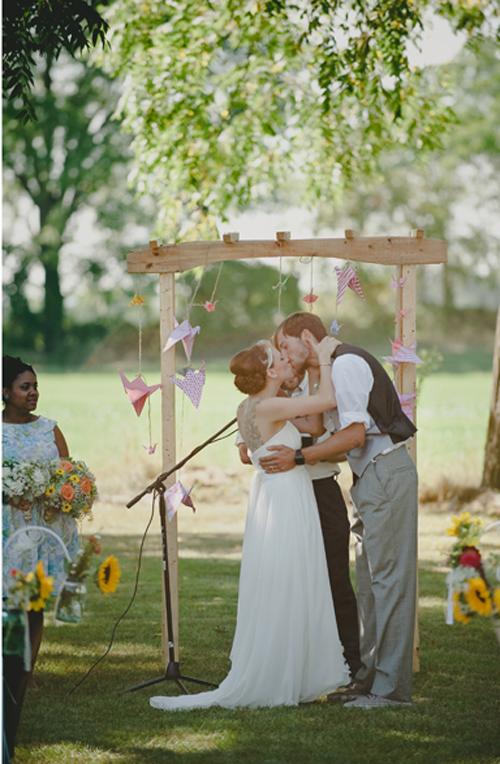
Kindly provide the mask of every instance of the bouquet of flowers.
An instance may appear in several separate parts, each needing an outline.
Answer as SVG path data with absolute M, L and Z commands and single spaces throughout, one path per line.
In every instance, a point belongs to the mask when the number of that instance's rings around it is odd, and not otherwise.
M 30 611 L 38 611 L 44 608 L 53 588 L 53 578 L 45 575 L 42 561 L 38 561 L 35 570 L 25 574 L 21 571 L 13 568 L 10 572 L 10 578 L 7 588 L 7 598 L 6 607 L 2 610 L 3 632 L 3 643 L 2 647 L 4 656 L 16 656 L 23 659 L 25 671 L 29 671 L 31 666 L 31 653 L 29 635 L 29 628 L 26 613 Z
M 451 624 L 455 621 L 466 624 L 476 615 L 500 619 L 500 561 L 494 556 L 485 562 L 478 547 L 483 528 L 483 522 L 479 519 L 471 518 L 470 513 L 466 512 L 452 518 L 452 524 L 447 533 L 456 538 L 449 557 L 449 563 L 452 569 L 447 577 L 448 589 L 448 602 L 447 623 Z
M 19 609 L 27 611 L 38 611 L 44 608 L 47 600 L 51 595 L 53 587 L 53 578 L 45 575 L 42 561 L 38 561 L 35 570 L 26 574 L 19 570 L 14 568 L 10 572 L 10 580 L 7 589 L 7 607 L 10 609 Z
M 58 596 L 55 611 L 55 621 L 74 623 L 79 622 L 83 615 L 86 590 L 85 581 L 90 572 L 93 556 L 101 554 L 101 546 L 97 536 L 90 536 L 87 540 L 85 546 L 80 549 L 75 560 L 68 564 L 68 576 Z M 111 555 L 99 564 L 94 575 L 95 582 L 102 594 L 115 593 L 121 577 L 121 571 L 119 563 L 116 557 Z
M 33 462 L 21 462 L 9 460 L 4 460 L 2 465 L 3 479 L 3 492 L 11 505 L 25 512 L 30 513 L 32 503 L 36 499 L 44 495 L 50 479 L 50 468 L 48 463 Z
M 48 522 L 55 517 L 56 513 L 63 512 L 77 519 L 91 516 L 91 510 L 97 495 L 95 477 L 83 461 L 70 458 L 63 458 L 49 463 L 49 479 L 45 487 L 43 500 L 44 504 L 44 518 Z

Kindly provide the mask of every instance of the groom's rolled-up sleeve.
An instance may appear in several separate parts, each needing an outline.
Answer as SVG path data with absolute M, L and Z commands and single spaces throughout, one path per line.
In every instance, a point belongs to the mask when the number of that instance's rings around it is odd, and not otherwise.
M 345 354 L 336 359 L 332 366 L 332 380 L 334 385 L 340 428 L 343 429 L 354 423 L 362 423 L 367 431 L 372 424 L 368 409 L 369 396 L 373 386 L 374 380 L 371 369 L 364 359 L 354 354 Z

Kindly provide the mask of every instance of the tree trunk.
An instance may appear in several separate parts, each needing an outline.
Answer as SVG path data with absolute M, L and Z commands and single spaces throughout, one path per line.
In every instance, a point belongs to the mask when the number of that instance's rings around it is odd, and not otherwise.
M 42 261 L 45 271 L 45 288 L 43 314 L 43 326 L 44 348 L 47 355 L 54 355 L 57 349 L 61 349 L 63 330 L 63 299 L 60 288 L 60 280 L 58 268 L 58 258 L 57 251 L 48 253 L 46 251 L 42 257 Z
M 486 442 L 482 486 L 493 489 L 500 490 L 500 307 L 497 314 L 497 319 L 494 352 L 493 359 L 493 385 L 488 427 Z

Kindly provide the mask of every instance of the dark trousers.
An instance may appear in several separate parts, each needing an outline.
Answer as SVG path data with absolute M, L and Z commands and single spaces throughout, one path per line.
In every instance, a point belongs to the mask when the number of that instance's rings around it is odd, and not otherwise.
M 359 629 L 357 604 L 349 573 L 349 545 L 350 527 L 346 505 L 340 488 L 334 477 L 312 480 L 318 508 L 323 536 L 330 583 L 336 615 L 339 637 L 344 649 L 344 654 L 353 678 L 361 666 L 359 639 Z
M 16 739 L 24 698 L 28 684 L 33 672 L 41 642 L 43 629 L 43 610 L 36 612 L 32 611 L 28 612 L 28 619 L 32 656 L 31 671 L 25 671 L 23 659 L 16 656 L 3 656 L 3 720 L 5 741 L 11 758 L 14 753 Z

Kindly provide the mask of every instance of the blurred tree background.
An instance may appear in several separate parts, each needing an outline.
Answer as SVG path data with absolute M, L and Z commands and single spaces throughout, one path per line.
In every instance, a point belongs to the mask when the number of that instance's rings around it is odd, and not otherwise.
M 173 5 L 146 0 L 139 7 L 131 0 L 119 0 L 101 5 L 73 0 L 59 24 L 44 15 L 45 4 L 24 1 L 8 19 L 5 34 L 15 31 L 4 51 L 4 314 L 5 350 L 72 367 L 125 359 L 135 341 L 134 312 L 127 307 L 135 290 L 147 296 L 144 353 L 157 364 L 157 300 L 154 280 L 126 275 L 125 254 L 155 235 L 163 240 L 219 236 L 225 220 L 239 212 L 308 206 L 316 235 L 326 236 L 350 226 L 363 234 L 406 233 L 415 226 L 449 241 L 448 268 L 423 268 L 419 276 L 419 340 L 448 349 L 459 349 L 470 341 L 490 346 L 499 291 L 498 184 L 499 61 L 494 46 L 497 9 L 492 2 L 356 2 L 342 3 L 226 2 L 222 8 L 189 0 Z M 194 306 L 191 319 L 202 325 L 208 354 L 223 351 L 268 332 L 277 316 L 277 269 L 266 264 L 231 263 L 224 266 L 217 292 L 218 310 L 210 314 Z M 346 299 L 342 315 L 355 341 L 360 334 L 384 344 L 391 335 L 393 296 L 385 269 L 360 268 L 368 300 Z M 428 12 L 444 18 L 468 42 L 457 57 L 447 65 L 418 67 L 410 63 L 409 44 L 420 45 Z M 181 275 L 178 280 L 179 316 L 184 312 L 201 277 L 197 302 L 210 298 L 217 269 Z M 315 271 L 318 313 L 331 320 L 335 298 L 333 265 L 325 264 Z M 308 265 L 296 264 L 283 292 L 283 312 L 299 309 L 308 286 Z

